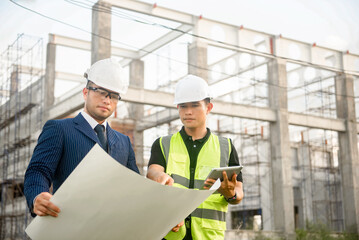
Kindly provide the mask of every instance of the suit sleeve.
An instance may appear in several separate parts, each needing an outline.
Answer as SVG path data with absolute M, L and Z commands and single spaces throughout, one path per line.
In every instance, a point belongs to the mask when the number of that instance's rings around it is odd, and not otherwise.
M 134 150 L 133 150 L 131 142 L 128 136 L 127 135 L 127 139 L 129 148 L 129 155 L 127 163 L 127 167 L 132 170 L 138 173 L 139 173 L 139 170 L 136 164 L 135 155 Z
M 55 174 L 58 164 L 62 156 L 63 146 L 63 141 L 64 137 L 63 132 L 56 120 L 50 120 L 44 125 L 43 130 L 38 139 L 38 142 L 35 148 L 31 159 L 25 174 L 24 185 L 24 192 L 30 211 L 33 207 L 33 201 L 36 196 L 42 192 L 48 192 Z

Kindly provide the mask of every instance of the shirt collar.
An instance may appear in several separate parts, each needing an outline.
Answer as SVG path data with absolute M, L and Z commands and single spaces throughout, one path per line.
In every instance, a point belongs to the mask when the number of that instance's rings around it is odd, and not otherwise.
M 93 130 L 99 123 L 95 120 L 95 119 L 90 116 L 90 115 L 83 111 L 81 111 L 82 116 L 83 116 L 88 123 L 89 123 Z M 103 125 L 105 128 L 106 131 L 107 122 L 107 119 L 100 125 Z
M 182 139 L 187 140 L 193 141 L 192 138 L 192 136 L 187 135 L 187 134 L 184 129 L 184 127 L 183 125 L 180 131 L 180 133 L 182 137 Z M 207 140 L 209 137 L 211 133 L 210 129 L 209 128 L 205 128 L 207 129 L 207 133 L 206 134 L 203 138 L 195 140 L 196 141 L 198 141 L 202 143 L 203 142 L 207 141 Z

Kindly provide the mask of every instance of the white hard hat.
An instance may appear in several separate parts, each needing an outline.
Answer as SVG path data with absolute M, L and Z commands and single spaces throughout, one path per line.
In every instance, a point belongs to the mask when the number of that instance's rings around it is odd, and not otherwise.
M 125 76 L 121 65 L 111 58 L 100 60 L 94 63 L 84 74 L 85 78 L 99 86 L 115 92 L 123 94 L 126 93 L 129 84 L 128 80 Z
M 183 79 L 178 82 L 176 86 L 174 101 L 174 104 L 178 104 L 190 102 L 195 102 L 203 100 L 207 98 L 208 98 L 212 99 L 212 95 L 210 92 L 209 86 L 205 80 L 199 77 L 192 75 L 188 75 Z

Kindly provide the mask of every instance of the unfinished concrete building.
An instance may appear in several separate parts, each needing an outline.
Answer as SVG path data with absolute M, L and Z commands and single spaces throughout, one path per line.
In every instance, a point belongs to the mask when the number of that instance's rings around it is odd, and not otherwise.
M 227 228 L 226 239 L 235 239 L 240 236 L 254 239 L 253 230 L 258 230 L 270 236 L 291 236 L 297 228 L 306 228 L 306 222 L 326 224 L 332 232 L 359 231 L 359 158 L 358 154 L 359 82 L 359 56 L 298 41 L 212 20 L 138 1 L 118 0 L 98 1 L 95 5 L 80 5 L 91 13 L 92 28 L 91 41 L 53 34 L 49 34 L 46 50 L 41 39 L 22 35 L 1 54 L 0 124 L 1 214 L 0 220 L 1 239 L 27 239 L 23 229 L 31 221 L 22 192 L 24 174 L 41 128 L 47 120 L 74 116 L 83 108 L 82 89 L 85 84 L 82 74 L 85 69 L 78 65 L 89 67 L 94 61 L 113 56 L 126 68 L 130 84 L 127 93 L 120 102 L 115 113 L 109 121 L 112 127 L 131 137 L 139 169 L 145 176 L 152 142 L 158 137 L 178 131 L 182 126 L 173 102 L 174 85 L 188 74 L 195 74 L 207 80 L 214 94 L 214 108 L 209 117 L 208 126 L 216 134 L 232 138 L 244 168 L 244 199 L 239 205 L 231 206 L 227 215 Z M 76 71 L 65 69 L 69 65 L 76 66 Z

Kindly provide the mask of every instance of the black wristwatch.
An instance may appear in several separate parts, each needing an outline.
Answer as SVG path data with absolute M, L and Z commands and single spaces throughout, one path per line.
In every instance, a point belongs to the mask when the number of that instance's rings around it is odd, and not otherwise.
M 226 201 L 229 202 L 233 202 L 237 200 L 237 196 L 236 191 L 234 195 L 234 196 L 229 198 L 225 198 Z

